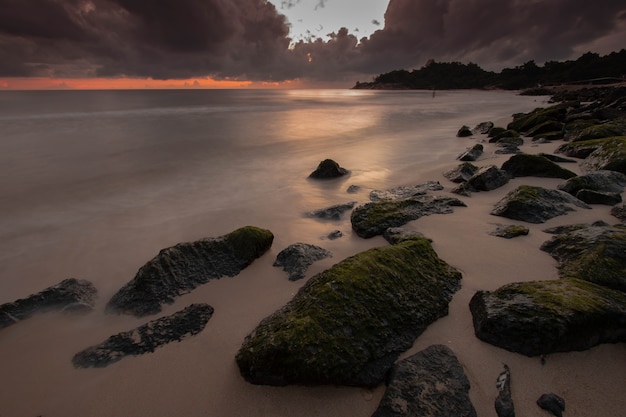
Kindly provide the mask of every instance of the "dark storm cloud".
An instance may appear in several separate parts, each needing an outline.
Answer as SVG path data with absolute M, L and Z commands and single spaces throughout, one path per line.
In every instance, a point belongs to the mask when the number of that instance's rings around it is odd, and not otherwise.
M 491 69 L 517 65 L 532 59 L 538 62 L 574 58 L 584 45 L 600 45 L 602 37 L 610 38 L 616 46 L 626 44 L 626 6 L 622 0 L 423 0 L 391 0 L 386 11 L 384 26 L 368 38 L 359 39 L 345 28 L 333 28 L 328 40 L 309 38 L 290 45 L 288 22 L 270 2 L 259 0 L 0 0 L 0 76 L 49 76 L 53 77 L 124 76 L 156 79 L 202 77 L 279 81 L 299 77 L 321 80 L 343 79 L 351 82 L 359 75 L 370 75 L 395 69 L 421 67 L 430 58 L 440 61 L 472 61 Z M 280 1 L 281 7 L 291 8 L 300 0 Z M 322 8 L 326 0 L 317 2 Z

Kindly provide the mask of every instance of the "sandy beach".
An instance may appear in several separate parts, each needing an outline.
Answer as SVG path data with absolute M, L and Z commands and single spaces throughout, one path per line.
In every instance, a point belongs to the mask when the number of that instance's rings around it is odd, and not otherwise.
M 245 336 L 265 317 L 284 305 L 307 279 L 345 258 L 372 247 L 388 245 L 382 236 L 364 240 L 351 233 L 350 218 L 319 224 L 299 215 L 307 207 L 328 204 L 309 194 L 296 214 L 275 213 L 282 220 L 271 250 L 235 277 L 213 281 L 177 299 L 174 304 L 166 306 L 160 316 L 175 312 L 194 302 L 208 302 L 216 311 L 203 332 L 178 343 L 171 343 L 150 354 L 127 358 L 104 369 L 73 369 L 71 359 L 75 353 L 114 334 L 144 324 L 148 319 L 103 314 L 104 306 L 121 282 L 129 280 L 141 265 L 169 243 L 205 238 L 204 218 L 191 216 L 184 226 L 166 221 L 150 225 L 152 216 L 146 216 L 146 224 L 125 218 L 121 211 L 114 224 L 93 224 L 88 236 L 77 229 L 68 234 L 74 248 L 48 246 L 38 259 L 22 264 L 23 276 L 65 275 L 61 260 L 72 258 L 73 272 L 77 278 L 98 277 L 99 300 L 95 312 L 82 316 L 46 313 L 0 331 L 1 417 L 69 416 L 92 417 L 134 416 L 311 417 L 369 417 L 376 408 L 385 388 L 368 389 L 349 387 L 271 387 L 250 385 L 240 376 L 234 357 Z M 521 183 L 553 188 L 564 180 L 525 177 L 516 178 L 497 190 L 460 197 L 468 206 L 455 208 L 454 214 L 426 216 L 406 225 L 432 239 L 437 255 L 463 273 L 462 287 L 452 299 L 449 315 L 432 324 L 402 357 L 410 355 L 436 343 L 448 345 L 460 360 L 471 383 L 470 397 L 480 417 L 495 417 L 496 379 L 506 363 L 512 373 L 512 393 L 517 416 L 548 416 L 535 403 L 542 393 L 553 392 L 566 399 L 566 417 L 624 416 L 624 375 L 626 371 L 626 344 L 603 345 L 584 351 L 548 355 L 543 365 L 539 358 L 530 358 L 486 344 L 475 337 L 468 302 L 477 290 L 493 290 L 509 282 L 558 279 L 556 260 L 538 248 L 551 236 L 541 231 L 552 226 L 599 221 L 616 224 L 608 206 L 595 206 L 590 210 L 580 209 L 542 224 L 524 224 L 530 228 L 530 235 L 508 240 L 490 235 L 497 225 L 521 223 L 488 214 L 496 202 Z M 370 190 L 379 186 L 415 185 L 430 180 L 439 180 L 445 189 L 438 194 L 449 195 L 454 185 L 441 174 L 459 163 L 455 158 L 462 150 L 486 139 L 482 134 L 468 138 L 457 138 L 427 165 L 358 177 L 372 179 L 357 194 L 344 196 L 365 204 Z M 334 255 L 310 266 L 305 280 L 289 282 L 285 273 L 272 265 L 279 251 L 294 241 L 296 234 L 300 241 L 320 244 Z M 272 221 L 262 210 L 258 218 L 250 218 L 234 209 L 225 223 L 214 227 L 215 236 L 230 232 L 234 224 L 268 227 Z M 475 164 L 500 166 L 510 155 L 495 155 L 496 145 L 484 143 L 485 153 Z M 12 287 L 8 301 L 44 289 L 36 279 L 18 290 Z M 559 142 L 536 145 L 527 140 L 521 149 L 529 153 L 553 153 Z M 346 189 L 353 179 L 316 186 L 315 194 Z M 97 248 L 101 257 L 96 264 L 82 257 L 97 244 L 97 235 L 106 235 Z M 320 240 L 320 236 L 333 229 L 343 230 L 345 236 L 336 240 Z M 507 125 L 509 114 L 493 114 L 495 125 Z M 565 164 L 566 168 L 580 174 L 579 164 Z M 447 126 L 448 134 L 454 136 L 459 126 Z M 356 161 L 338 161 L 350 168 Z M 152 230 L 148 240 L 142 232 L 145 228 Z M 134 249 L 132 256 L 123 256 L 130 246 Z M 467 124 L 476 124 L 485 120 L 467 120 Z M 105 277 L 100 270 L 102 265 L 107 265 Z M 307 163 L 303 171 L 315 169 Z

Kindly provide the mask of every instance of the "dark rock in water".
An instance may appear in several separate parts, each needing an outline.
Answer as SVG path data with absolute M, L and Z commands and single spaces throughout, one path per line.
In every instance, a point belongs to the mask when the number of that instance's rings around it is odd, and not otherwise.
M 480 144 L 476 144 L 471 148 L 464 152 L 456 158 L 459 160 L 464 161 L 475 161 L 482 155 L 483 151 L 483 146 Z
M 466 162 L 459 165 L 455 168 L 451 170 L 447 171 L 443 173 L 444 177 L 451 181 L 455 183 L 462 183 L 468 181 L 478 170 L 480 168 L 468 162 Z
M 494 208 L 491 212 L 491 214 L 517 220 L 525 221 L 531 223 L 542 223 L 554 217 L 566 214 L 571 211 L 575 210 L 572 206 L 590 209 L 588 205 L 563 191 L 544 189 L 545 188 L 522 185 L 507 194 Z
M 540 396 L 540 397 L 537 401 L 537 405 L 542 409 L 550 412 L 557 417 L 562 417 L 562 414 L 565 410 L 565 403 L 564 399 L 557 395 L 553 393 L 548 393 Z
M 161 250 L 157 256 L 141 267 L 134 278 L 117 292 L 106 306 L 106 312 L 132 314 L 138 317 L 157 313 L 161 311 L 161 304 L 172 303 L 175 297 L 188 292 L 213 279 L 218 279 L 224 276 L 234 276 L 271 248 L 274 236 L 270 231 L 251 226 L 246 226 L 221 237 L 203 239 L 193 242 L 183 243 Z
M 394 417 L 409 416 L 432 417 L 473 417 L 477 415 L 469 397 L 470 384 L 462 366 L 449 347 L 442 345 L 433 345 L 396 364 L 392 370 L 384 396 L 372 417 Z
M 328 239 L 333 240 L 338 238 L 343 237 L 343 232 L 342 232 L 339 230 L 334 230 L 325 237 Z
M 289 275 L 289 280 L 293 281 L 301 279 L 305 277 L 306 271 L 310 265 L 319 260 L 333 256 L 331 252 L 318 246 L 304 243 L 295 243 L 282 250 L 277 256 L 273 266 L 282 267 Z
M 578 225 L 574 228 L 564 230 L 542 245 L 541 249 L 549 254 L 559 262 L 559 273 L 562 278 L 568 277 L 577 278 L 626 292 L 626 228 L 596 224 L 592 225 Z
M 622 202 L 621 193 L 616 193 L 606 192 L 591 190 L 584 189 L 576 192 L 576 198 L 588 204 L 599 204 L 613 206 L 618 203 Z
M 623 204 L 619 204 L 614 206 L 611 210 L 611 214 L 622 222 L 626 222 L 626 206 Z
M 431 191 L 439 191 L 445 188 L 437 181 L 429 181 L 425 183 L 412 186 L 402 186 L 386 190 L 375 190 L 371 191 L 369 197 L 371 201 L 408 199 L 409 198 L 424 195 Z
M 554 106 L 546 108 L 538 108 L 529 113 L 516 114 L 513 121 L 507 125 L 507 129 L 515 130 L 519 132 L 528 132 L 536 126 L 538 126 L 546 122 L 551 121 L 564 122 L 567 112 L 567 108 L 563 106 Z
M 464 125 L 458 131 L 456 136 L 459 137 L 465 137 L 472 136 L 472 131 L 468 126 Z
M 616 343 L 626 341 L 626 293 L 578 279 L 568 278 L 558 280 L 525 282 L 508 284 L 492 292 L 480 291 L 471 298 L 470 305 L 476 336 L 483 341 L 510 351 L 530 356 L 536 356 L 549 353 L 585 350 L 602 343 Z
M 626 184 L 626 175 L 615 171 L 601 170 L 583 175 L 574 177 L 569 179 L 564 183 L 559 185 L 557 188 L 570 194 L 575 196 L 582 189 L 604 192 L 617 193 L 622 193 Z
M 463 184 L 451 191 L 463 195 L 469 195 L 469 193 L 479 191 L 488 191 L 496 189 L 508 183 L 510 178 L 509 174 L 505 171 L 499 169 L 494 165 L 480 168 L 476 173 Z
M 351 220 L 352 226 L 359 237 L 368 238 L 382 234 L 387 228 L 402 226 L 410 221 L 415 220 L 423 216 L 434 214 L 448 214 L 453 212 L 452 206 L 465 207 L 465 203 L 455 198 L 443 197 L 434 197 L 425 195 L 408 199 L 392 201 L 393 200 L 383 200 L 362 205 L 354 209 L 351 215 Z
M 350 185 L 346 191 L 347 191 L 347 193 L 353 194 L 358 193 L 361 189 L 361 187 L 357 185 Z
M 400 353 L 408 349 L 429 324 L 448 313 L 448 302 L 460 287 L 461 274 L 438 257 L 427 239 L 416 238 L 394 245 L 371 249 L 346 259 L 308 280 L 288 304 L 265 319 L 245 339 L 236 357 L 242 376 L 251 383 L 274 385 L 301 384 L 332 384 L 362 386 L 375 386 L 382 381 Z
M 411 240 L 417 237 L 422 238 L 426 237 L 421 233 L 413 230 L 397 227 L 389 228 L 383 232 L 383 236 L 391 245 L 396 244 L 402 242 L 406 240 Z
M 125 332 L 109 337 L 106 341 L 77 353 L 72 360 L 74 366 L 78 368 L 105 367 L 116 362 L 129 355 L 139 355 L 154 352 L 156 348 L 174 341 L 180 341 L 188 336 L 200 333 L 204 328 L 214 311 L 212 307 L 206 304 L 193 304 L 174 314 L 151 321 L 133 330 Z
M 487 134 L 489 138 L 492 138 L 497 136 L 505 132 L 507 129 L 503 127 L 494 126 L 489 130 L 488 134 Z
M 498 395 L 494 404 L 498 417 L 515 417 L 514 404 L 511 393 L 511 379 L 510 370 L 508 366 L 504 363 L 504 371 L 499 376 L 496 382 L 496 386 L 498 390 Z
M 500 154 L 504 155 L 509 154 L 519 154 L 523 152 L 516 146 L 512 145 L 513 146 L 506 146 L 496 150 L 494 154 Z
M 519 137 L 508 137 L 502 138 L 498 140 L 495 142 L 498 147 L 505 148 L 516 148 L 524 144 L 524 139 L 518 136 Z
M 490 139 L 489 138 L 489 143 L 497 143 L 506 139 L 514 140 L 521 138 L 520 133 L 515 130 L 501 130 L 496 133 L 493 128 L 489 135 Z M 523 144 L 523 139 L 522 142 Z
M 568 179 L 576 176 L 576 174 L 559 166 L 559 165 L 542 156 L 521 153 L 513 156 L 503 164 L 501 168 L 509 173 L 513 177 L 533 176 L 540 177 L 559 178 Z
M 91 311 L 94 307 L 97 291 L 91 282 L 84 280 L 79 280 L 71 278 L 62 281 L 58 284 L 47 288 L 40 292 L 23 299 L 19 299 L 13 302 L 0 305 L 0 329 L 4 328 L 30 317 L 34 314 L 53 310 L 77 312 L 86 311 Z
M 486 121 L 488 122 L 482 122 L 475 126 L 472 130 L 472 134 L 488 134 L 490 130 L 494 127 L 494 123 L 490 121 Z
M 327 159 L 320 162 L 320 163 L 315 171 L 312 172 L 309 176 L 310 178 L 321 179 L 330 179 L 340 177 L 348 174 L 350 172 L 344 168 L 340 167 L 338 163 L 331 159 Z
M 525 226 L 519 225 L 497 225 L 497 229 L 491 233 L 492 235 L 509 239 L 520 236 L 529 235 L 529 228 Z
M 307 217 L 312 217 L 316 218 L 325 219 L 340 220 L 344 212 L 351 210 L 356 204 L 356 201 L 347 203 L 334 205 L 307 213 L 306 214 Z

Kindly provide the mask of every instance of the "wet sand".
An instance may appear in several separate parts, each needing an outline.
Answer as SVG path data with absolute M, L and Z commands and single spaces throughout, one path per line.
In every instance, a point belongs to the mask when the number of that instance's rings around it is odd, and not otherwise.
M 95 312 L 81 317 L 52 314 L 39 315 L 0 332 L 2 388 L 0 392 L 0 417 L 39 416 L 264 416 L 371 416 L 384 392 L 384 386 L 372 390 L 349 387 L 267 387 L 248 384 L 240 377 L 234 357 L 243 339 L 261 319 L 285 304 L 305 281 L 290 282 L 283 271 L 271 266 L 279 250 L 294 242 L 288 229 L 296 229 L 301 241 L 320 244 L 333 252 L 333 257 L 314 264 L 307 273 L 308 278 L 352 254 L 387 243 L 380 237 L 364 240 L 351 234 L 349 219 L 321 224 L 295 216 L 279 230 L 271 250 L 236 277 L 213 281 L 167 305 L 161 315 L 171 314 L 194 302 L 207 302 L 215 308 L 215 313 L 201 334 L 164 346 L 151 354 L 127 358 L 104 369 L 73 369 L 71 359 L 76 352 L 148 321 L 131 317 L 103 315 L 104 305 L 126 277 L 132 277 L 140 265 L 166 245 L 200 236 L 201 219 L 190 220 L 183 229 L 164 222 L 147 241 L 139 232 L 141 228 L 120 218 L 115 227 L 105 224 L 87 237 L 77 229 L 68 235 L 76 240 L 74 253 L 48 251 L 46 256 L 23 268 L 31 276 L 42 274 L 66 256 L 81 258 L 81 246 L 97 244 L 98 232 L 126 239 L 123 245 L 110 244 L 116 239 L 103 239 L 99 264 L 108 264 L 106 275 L 115 274 L 110 280 L 91 261 L 77 262 L 76 277 L 94 276 L 101 296 Z M 439 256 L 463 273 L 463 285 L 450 304 L 450 314 L 430 326 L 403 358 L 432 344 L 447 344 L 457 355 L 470 379 L 472 400 L 480 417 L 496 417 L 493 403 L 497 394 L 495 382 L 504 362 L 511 368 L 513 397 L 518 416 L 547 415 L 534 403 L 541 394 L 552 391 L 566 399 L 566 417 L 624 415 L 624 375 L 626 371 L 626 344 L 604 345 L 582 352 L 549 354 L 543 366 L 538 358 L 530 358 L 485 344 L 474 336 L 468 302 L 476 290 L 491 290 L 510 282 L 558 278 L 555 261 L 538 247 L 551 236 L 541 231 L 552 226 L 600 220 L 617 224 L 606 206 L 594 206 L 592 210 L 581 209 L 539 225 L 530 225 L 530 235 L 509 240 L 488 235 L 498 224 L 520 223 L 488 214 L 495 203 L 517 185 L 526 184 L 554 187 L 562 180 L 517 178 L 502 188 L 461 198 L 469 205 L 450 214 L 425 217 L 406 225 L 430 237 Z M 482 137 L 460 139 L 448 153 L 423 169 L 395 173 L 385 180 L 392 186 L 417 184 L 429 180 L 439 180 L 446 189 L 440 193 L 448 195 L 454 185 L 442 177 L 442 172 L 457 165 L 456 155 Z M 493 144 L 485 144 L 486 152 L 476 165 L 502 164 L 509 156 L 495 156 Z M 240 219 L 234 211 L 221 233 L 232 231 L 231 224 L 239 221 L 266 228 L 267 219 Z M 528 152 L 553 152 L 558 143 L 535 146 L 527 144 L 522 148 Z M 44 288 L 36 281 L 13 291 L 24 296 Z M 320 236 L 336 228 L 346 233 L 341 239 L 320 241 Z M 350 197 L 365 203 L 369 189 L 365 189 Z M 133 256 L 124 256 L 129 246 L 134 248 Z M 567 163 L 566 168 L 577 172 L 577 165 Z

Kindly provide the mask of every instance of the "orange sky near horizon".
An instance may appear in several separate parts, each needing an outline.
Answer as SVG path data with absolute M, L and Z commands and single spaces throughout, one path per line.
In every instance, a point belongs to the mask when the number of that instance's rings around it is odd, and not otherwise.
M 119 89 L 212 89 L 263 88 L 287 88 L 302 87 L 299 80 L 288 81 L 279 83 L 265 82 L 257 82 L 237 80 L 214 80 L 210 78 L 198 78 L 183 80 L 163 80 L 128 78 L 46 78 L 42 77 L 36 78 L 19 77 L 19 78 L 4 77 L 0 79 L 0 91 L 5 90 L 68 90 Z

